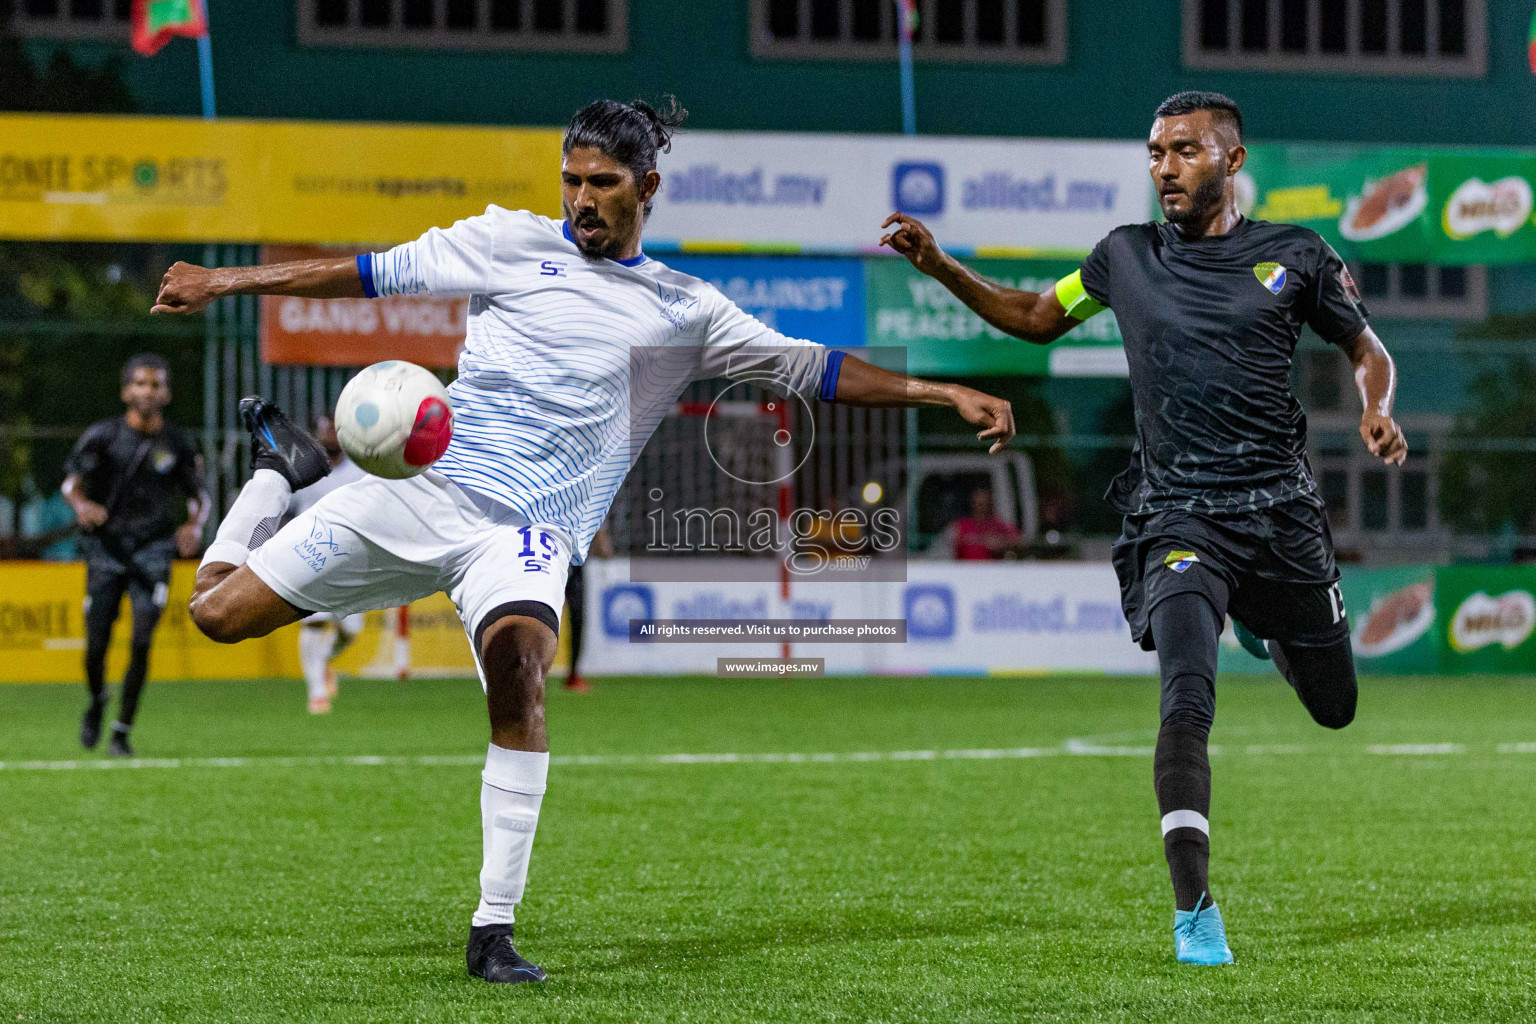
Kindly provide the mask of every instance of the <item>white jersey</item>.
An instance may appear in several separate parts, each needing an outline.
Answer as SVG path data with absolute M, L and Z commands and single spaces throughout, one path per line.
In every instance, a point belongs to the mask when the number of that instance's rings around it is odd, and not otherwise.
M 341 461 L 334 466 L 328 475 L 315 483 L 292 494 L 287 515 L 291 518 L 300 514 L 311 507 L 327 494 L 339 487 L 362 478 L 367 474 L 350 459 L 343 455 Z
M 565 222 L 490 205 L 484 213 L 381 253 L 358 257 L 359 271 L 368 297 L 409 294 L 470 297 L 466 343 L 449 393 L 455 413 L 453 441 L 434 468 L 458 484 L 495 498 L 534 523 L 550 524 L 569 533 L 579 565 L 640 450 L 691 381 L 722 377 L 772 380 L 781 392 L 831 400 L 841 356 L 814 343 L 784 336 L 746 314 L 711 285 L 642 255 L 628 260 L 588 259 L 578 252 Z

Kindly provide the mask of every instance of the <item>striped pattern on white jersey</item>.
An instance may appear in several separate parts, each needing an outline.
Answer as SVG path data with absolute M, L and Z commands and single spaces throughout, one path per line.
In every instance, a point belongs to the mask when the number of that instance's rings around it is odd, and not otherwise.
M 532 522 L 556 526 L 571 536 L 575 562 L 582 560 L 640 450 L 691 381 L 720 377 L 770 379 L 784 392 L 830 399 L 840 357 L 830 358 L 824 346 L 779 334 L 743 312 L 711 285 L 642 256 L 623 261 L 584 258 L 560 221 L 490 205 L 484 213 L 381 253 L 357 259 L 368 296 L 413 294 L 470 297 L 466 343 L 449 393 L 455 413 L 453 441 L 434 468 L 457 483 L 502 501 Z

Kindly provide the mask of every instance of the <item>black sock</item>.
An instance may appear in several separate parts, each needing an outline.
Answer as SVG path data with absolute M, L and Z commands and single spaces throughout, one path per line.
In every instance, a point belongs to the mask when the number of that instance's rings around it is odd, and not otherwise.
M 1326 646 L 1309 646 L 1271 641 L 1267 646 L 1278 669 L 1292 686 L 1308 711 L 1317 723 L 1329 728 L 1340 729 L 1350 724 L 1355 716 L 1358 694 L 1357 680 L 1350 639 L 1346 634 L 1342 640 Z
M 130 661 L 124 677 L 118 720 L 118 725 L 126 732 L 133 724 L 142 692 L 146 681 L 150 648 L 148 644 L 134 644 L 130 650 Z
M 1208 737 L 1215 711 L 1214 681 L 1222 616 L 1204 594 L 1186 591 L 1164 598 L 1153 610 L 1149 619 L 1158 652 L 1162 686 L 1160 708 L 1162 722 L 1154 758 L 1154 782 L 1162 823 L 1165 854 L 1175 895 L 1176 909 L 1185 911 L 1211 905 L 1208 872 L 1210 850 L 1208 821 L 1211 796 L 1211 775 L 1208 757 Z
M 1210 848 L 1208 830 L 1211 784 L 1211 775 L 1207 752 L 1208 733 L 1197 726 L 1166 724 L 1159 731 L 1154 763 L 1154 782 L 1160 812 L 1163 816 L 1164 849 L 1175 894 L 1176 910 L 1193 910 L 1204 895 L 1203 907 L 1211 905 L 1208 870 Z
M 87 615 L 87 633 L 84 665 L 87 685 L 93 707 L 99 708 L 107 702 L 107 694 L 104 679 L 105 663 L 108 651 L 112 621 L 108 618 L 104 623 Z

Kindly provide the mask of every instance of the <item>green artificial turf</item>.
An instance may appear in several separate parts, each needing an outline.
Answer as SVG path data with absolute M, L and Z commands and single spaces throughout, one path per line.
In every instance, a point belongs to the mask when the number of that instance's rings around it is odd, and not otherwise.
M 600 680 L 594 695 L 551 694 L 549 718 L 556 755 L 646 755 L 553 766 L 517 933 L 520 949 L 550 972 L 544 986 L 493 987 L 465 976 L 463 949 L 479 869 L 478 765 L 487 730 L 474 681 L 346 682 L 332 716 L 308 717 L 299 683 L 154 684 L 134 736 L 141 757 L 184 761 L 108 771 L 36 763 L 84 759 L 73 739 L 83 694 L 71 686 L 0 687 L 0 1020 L 108 1022 L 209 1021 L 722 1021 L 1529 1021 L 1536 1018 L 1536 754 L 1499 746 L 1536 742 L 1536 697 L 1530 679 L 1364 680 L 1359 721 L 1339 734 L 1314 727 L 1279 679 L 1222 679 L 1214 755 L 1213 882 L 1239 963 L 1215 970 L 1173 963 L 1170 902 L 1147 751 L 1155 736 L 1156 682 L 1142 678 L 849 680 Z M 927 751 L 939 757 L 682 764 L 645 758 L 675 753 L 834 753 Z M 1040 747 L 1032 757 L 944 757 L 943 751 Z M 1456 744 L 1443 753 L 1372 752 L 1397 745 Z M 374 755 L 382 764 L 324 760 Z M 195 759 L 251 758 L 225 767 Z

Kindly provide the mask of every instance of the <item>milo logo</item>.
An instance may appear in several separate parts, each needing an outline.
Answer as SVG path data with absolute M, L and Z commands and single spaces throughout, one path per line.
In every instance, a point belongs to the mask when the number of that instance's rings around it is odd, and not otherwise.
M 1458 607 L 1451 620 L 1448 639 L 1453 649 L 1460 653 L 1466 653 L 1498 643 L 1506 650 L 1511 650 L 1528 639 L 1536 627 L 1536 599 L 1528 591 L 1517 590 L 1493 597 L 1482 591 L 1471 594 Z
M 1449 198 L 1443 210 L 1442 223 L 1445 233 L 1453 239 L 1462 240 L 1491 229 L 1500 238 L 1508 237 L 1523 226 L 1532 213 L 1533 191 L 1530 183 L 1521 176 L 1509 176 L 1490 183 L 1474 177 L 1460 184 Z

